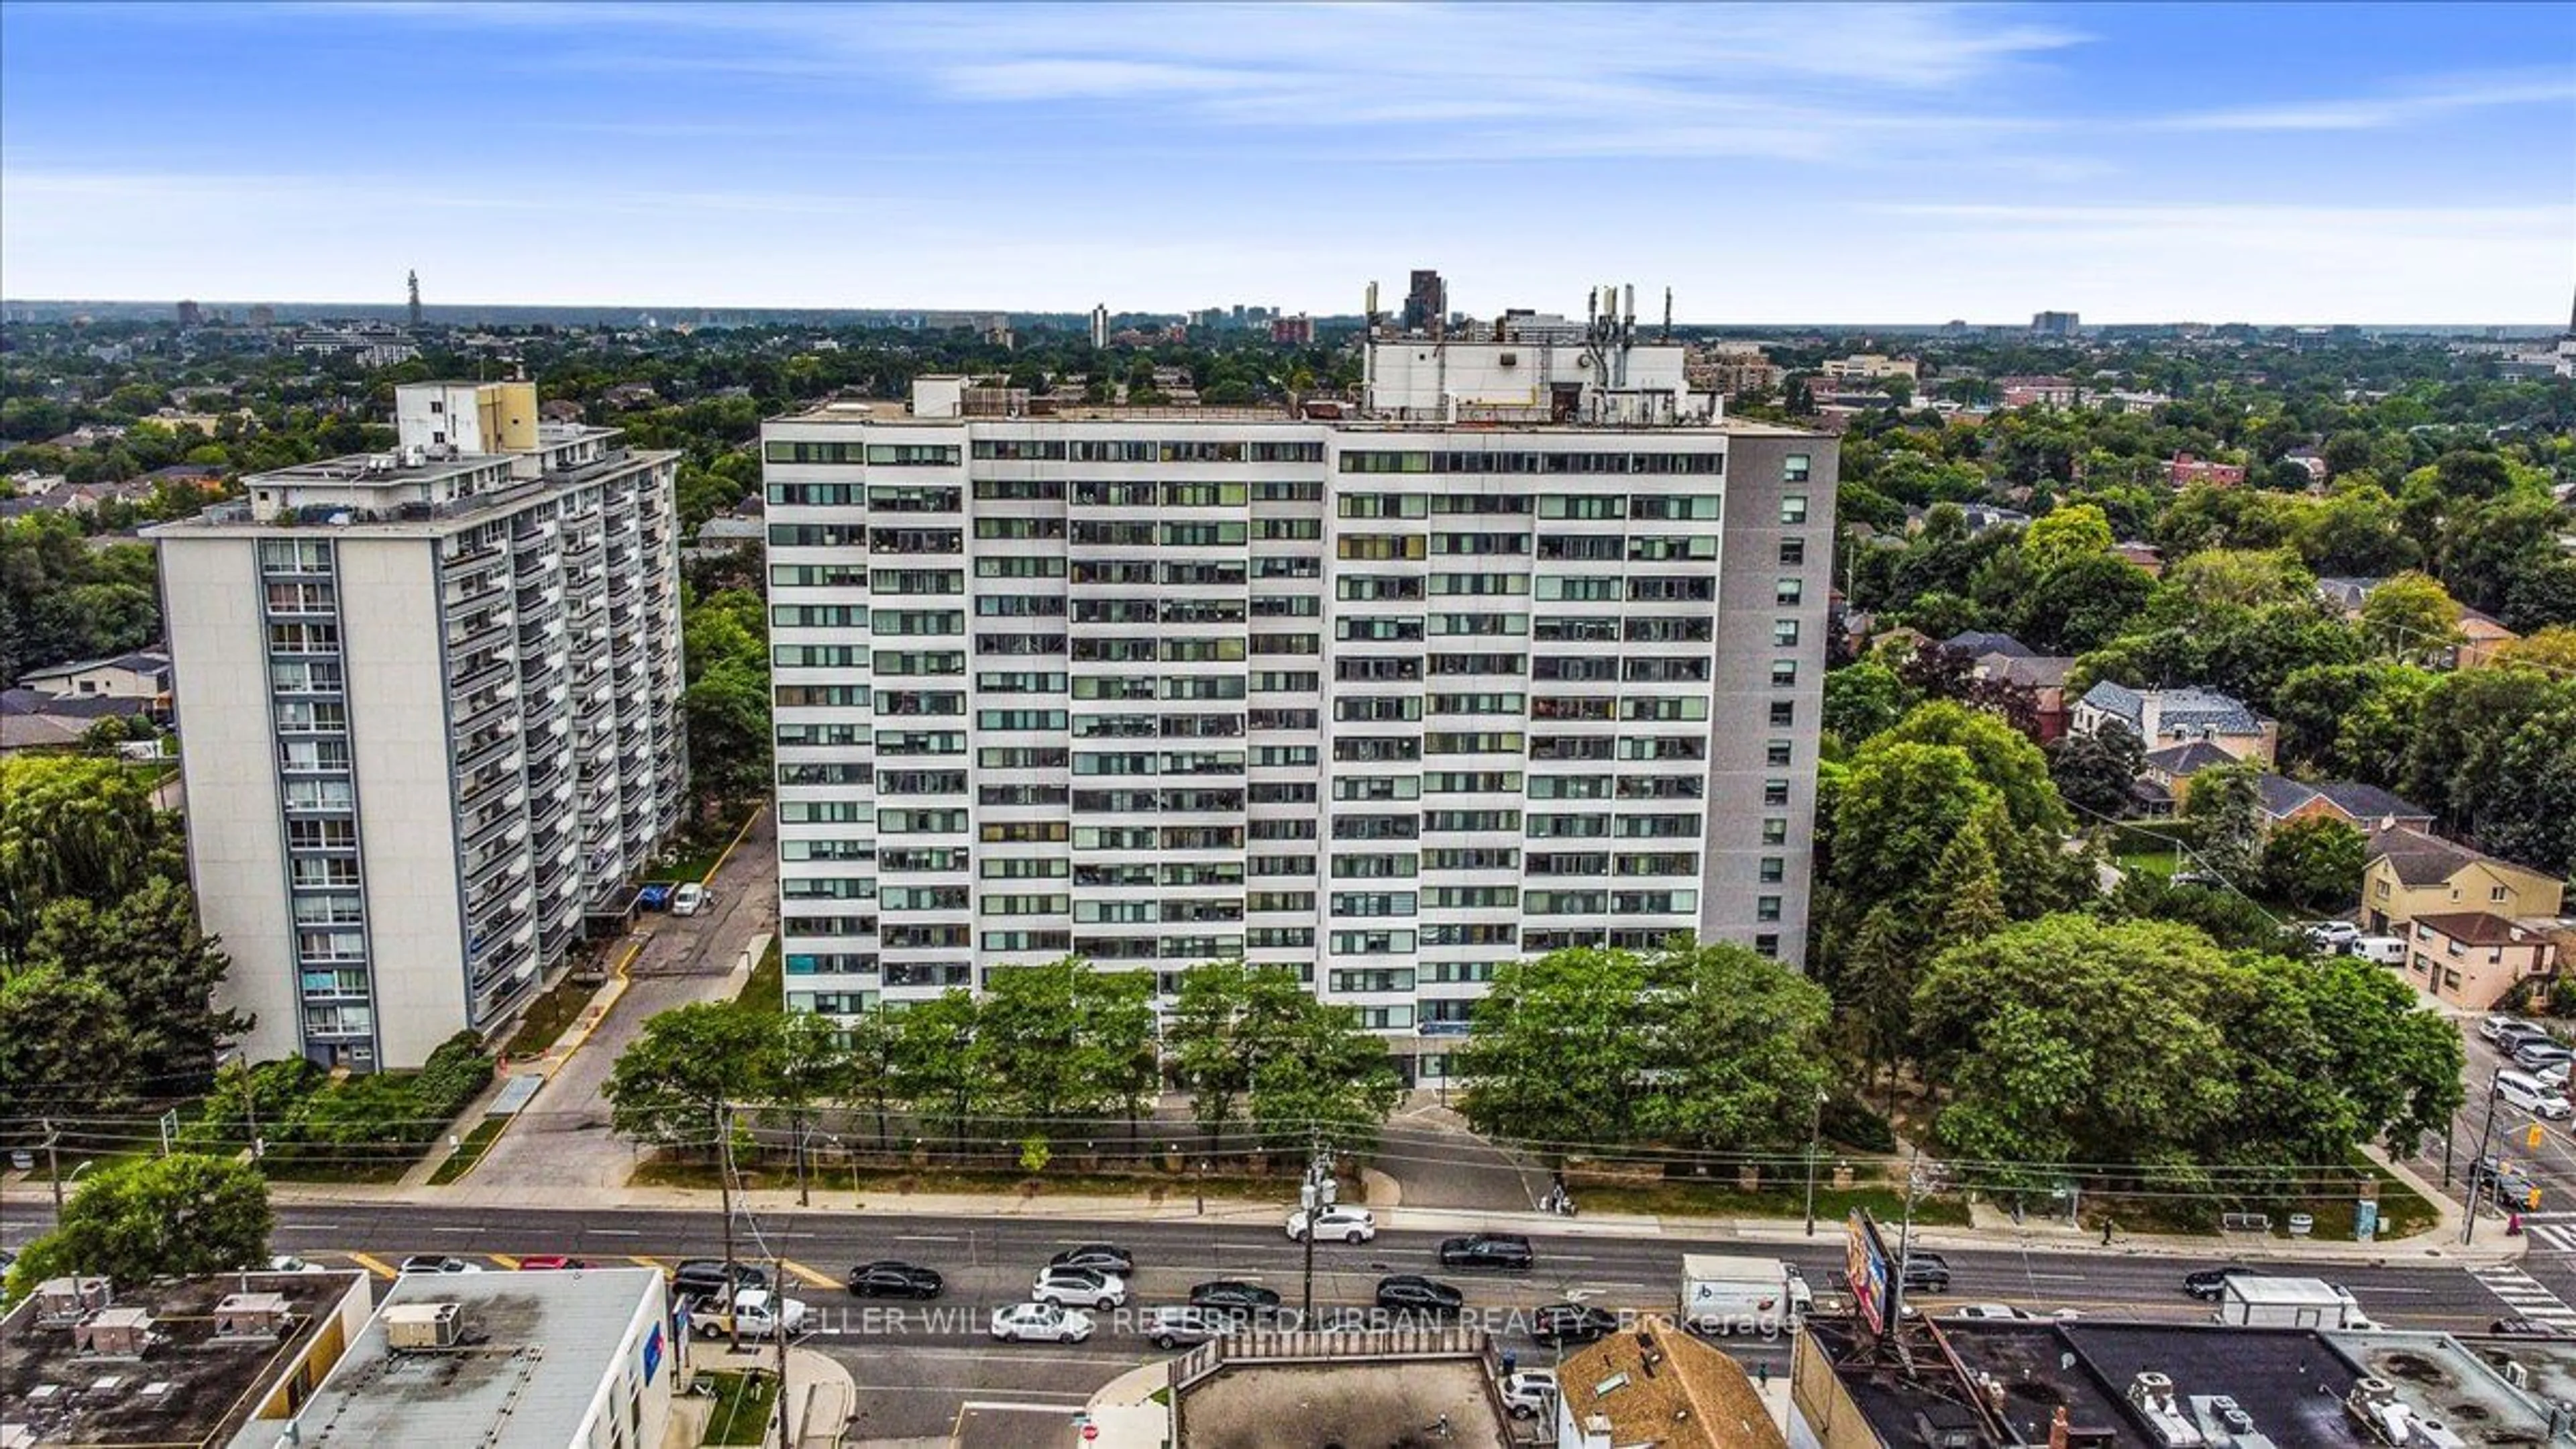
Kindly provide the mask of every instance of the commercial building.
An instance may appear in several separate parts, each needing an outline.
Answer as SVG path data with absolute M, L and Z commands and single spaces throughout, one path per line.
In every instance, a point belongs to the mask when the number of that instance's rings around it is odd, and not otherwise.
M 352 1272 L 227 1273 L 118 1286 L 101 1277 L 49 1279 L 0 1321 L 0 1446 L 83 1445 L 103 1449 L 270 1449 L 367 1323 L 371 1300 L 369 1275 Z
M 478 1445 L 488 1449 L 650 1449 L 663 1444 L 678 1365 L 662 1273 L 648 1267 L 468 1275 L 410 1274 L 394 1281 L 378 1311 L 284 1431 L 261 1442 L 313 1449 L 367 1449 L 395 1445 Z
M 417 1066 L 448 1035 L 504 1024 L 583 935 L 587 912 L 620 910 L 632 877 L 682 812 L 685 784 L 674 484 L 677 453 L 625 450 L 613 429 L 541 422 L 530 384 L 417 383 L 397 390 L 398 450 L 291 467 L 247 478 L 249 498 L 155 529 L 178 712 L 185 723 L 190 863 L 205 928 L 231 955 L 226 1001 L 257 1016 L 248 1051 L 361 1070 Z
M 1403 1038 L 1458 1032 L 1497 963 L 1572 945 L 1652 947 L 1679 930 L 1801 958 L 1833 518 L 1835 444 L 1815 433 L 1723 419 L 1715 398 L 1685 386 L 1681 347 L 1638 344 L 1632 324 L 1602 317 L 1584 346 L 1378 335 L 1361 403 L 1305 409 L 1061 410 L 1049 418 L 967 417 L 955 380 L 923 379 L 912 403 L 832 403 L 764 427 L 786 989 L 793 1006 L 840 1015 L 982 981 L 991 969 L 1078 953 L 1105 967 L 1158 970 L 1168 994 L 1191 963 L 1231 956 L 1310 971 L 1317 992 Z
M 1256 1449 L 1285 1442 L 1322 1445 L 1441 1443 L 1467 1449 L 1510 1449 L 1523 1442 L 1499 1395 L 1500 1350 L 1483 1329 L 1462 1326 L 1375 1331 L 1234 1333 L 1209 1341 L 1170 1361 L 1168 1369 L 1169 1430 L 1164 1442 L 1182 1449 Z

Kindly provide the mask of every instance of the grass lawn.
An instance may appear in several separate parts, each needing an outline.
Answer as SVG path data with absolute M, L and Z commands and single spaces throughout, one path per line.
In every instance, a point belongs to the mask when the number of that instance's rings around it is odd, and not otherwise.
M 700 1381 L 712 1384 L 716 1392 L 705 1443 L 711 1445 L 762 1445 L 775 1421 L 779 1384 L 775 1376 L 764 1372 L 719 1372 L 699 1375 Z
M 726 822 L 711 824 L 702 831 L 693 829 L 675 837 L 644 871 L 645 878 L 670 882 L 700 881 L 710 874 L 727 847 L 749 821 L 748 815 Z
M 596 983 L 578 983 L 569 975 L 529 1003 L 517 1027 L 499 1054 L 506 1059 L 538 1056 L 553 1046 L 577 1021 L 599 988 Z
M 1669 1181 L 1653 1184 L 1584 1186 L 1573 1192 L 1579 1211 L 1671 1216 L 1795 1218 L 1804 1215 L 1804 1182 L 1748 1193 L 1727 1184 Z M 1889 1188 L 1859 1188 L 1837 1191 L 1820 1184 L 1816 1193 L 1816 1215 L 1821 1229 L 1840 1224 L 1854 1207 L 1865 1208 L 1882 1224 L 1901 1222 L 1905 1209 L 1902 1193 Z M 1965 1201 L 1935 1194 L 1916 1202 L 1913 1221 L 1925 1225 L 1964 1226 L 1970 1221 Z
M 429 1180 L 432 1185 L 445 1185 L 461 1178 L 475 1166 L 510 1120 L 502 1117 L 487 1117 L 464 1136 L 460 1144 L 437 1169 Z
M 809 1168 L 809 1185 L 816 1189 L 901 1194 L 917 1193 L 1019 1195 L 1031 1178 L 1017 1171 L 911 1170 L 860 1168 L 855 1174 L 847 1167 L 816 1163 Z M 1037 1177 L 1038 1196 L 1065 1195 L 1147 1197 L 1159 1188 L 1168 1199 L 1187 1199 L 1201 1191 L 1202 1181 L 1187 1175 L 1128 1175 L 1051 1170 Z M 1296 1192 L 1293 1173 L 1267 1178 L 1236 1175 L 1211 1175 L 1203 1180 L 1206 1197 L 1241 1201 L 1290 1200 Z M 630 1185 L 717 1190 L 716 1167 L 705 1162 L 657 1160 L 641 1164 L 629 1180 Z M 745 1190 L 792 1188 L 796 1179 L 791 1165 L 740 1166 L 738 1173 Z
M 2356 1151 L 2347 1187 L 2290 1197 L 2229 1201 L 2224 1209 L 2264 1212 L 2270 1216 L 2273 1236 L 2287 1238 L 2289 1215 L 2303 1211 L 2314 1217 L 2311 1239 L 2322 1242 L 2352 1242 L 2357 1200 L 2364 1194 L 2366 1182 L 2375 1181 L 2380 1215 L 2374 1238 L 2385 1241 L 2423 1231 L 2439 1220 L 2435 1206 L 2394 1175 Z M 2084 1222 L 2097 1228 L 2107 1214 L 2122 1231 L 2216 1235 L 2221 1206 L 2205 1199 L 2160 1199 L 2086 1194 Z
M 773 935 L 764 954 L 748 974 L 743 987 L 736 997 L 737 1002 L 762 1012 L 779 1013 L 784 1011 L 781 942 Z
M 275 1181 L 334 1183 L 392 1183 L 398 1181 L 414 1164 L 412 1160 L 396 1159 L 340 1162 L 297 1162 L 266 1160 L 260 1164 L 263 1175 Z
M 2112 857 L 2112 863 L 2125 874 L 2143 875 L 2161 879 L 2168 878 L 2176 871 L 2176 857 L 2171 849 L 2136 849 L 2122 851 Z

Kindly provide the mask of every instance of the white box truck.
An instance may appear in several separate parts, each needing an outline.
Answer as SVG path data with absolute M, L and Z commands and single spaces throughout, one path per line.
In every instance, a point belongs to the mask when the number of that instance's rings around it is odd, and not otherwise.
M 1795 1265 L 1775 1258 L 1706 1254 L 1685 1254 L 1679 1304 L 1681 1317 L 1688 1330 L 1704 1335 L 1756 1333 L 1768 1336 L 1794 1331 L 1803 1316 L 1813 1311 L 1813 1294 Z
M 2223 1281 L 2216 1321 L 2230 1325 L 2340 1329 L 2374 1328 L 2349 1290 L 2316 1278 L 2231 1274 Z

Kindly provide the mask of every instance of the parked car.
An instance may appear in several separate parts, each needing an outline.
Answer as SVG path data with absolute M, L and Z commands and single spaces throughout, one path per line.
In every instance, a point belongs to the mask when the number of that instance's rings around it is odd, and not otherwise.
M 990 1332 L 994 1339 L 1011 1342 L 1033 1340 L 1063 1343 L 1077 1343 L 1089 1338 L 1094 1322 L 1086 1313 L 1049 1304 L 1033 1302 L 1003 1306 L 994 1310 L 990 1320 Z
M 458 1257 L 434 1254 L 417 1254 L 404 1258 L 399 1270 L 405 1274 L 466 1274 L 483 1272 L 482 1266 Z
M 1049 1266 L 1081 1268 L 1122 1276 L 1131 1274 L 1134 1270 L 1133 1256 L 1125 1249 L 1110 1244 L 1085 1244 L 1056 1253 L 1049 1261 Z
M 728 1275 L 725 1259 L 688 1259 L 680 1262 L 673 1270 L 670 1288 L 673 1299 L 704 1298 L 723 1303 L 734 1292 L 749 1288 L 768 1288 L 771 1284 L 767 1270 L 751 1263 L 735 1261 Z
M 2507 1070 L 2497 1072 L 2492 1082 L 2495 1095 L 2506 1104 L 2547 1120 L 2569 1118 L 2572 1109 L 2564 1093 L 2565 1063 L 2561 1063 L 2555 1084 L 2535 1074 Z
M 1166 1350 L 1205 1342 L 1224 1335 L 1234 1327 L 1235 1321 L 1230 1314 L 1210 1308 L 1193 1306 L 1166 1306 L 1153 1309 L 1143 1328 L 1144 1336 L 1157 1347 Z
M 2547 1035 L 2545 1029 L 2523 1018 L 2506 1013 L 2491 1013 L 2481 1020 L 2477 1028 L 2478 1036 L 2492 1044 L 2501 1044 L 2507 1036 L 2543 1037 Z
M 1568 1302 L 1545 1305 L 1533 1315 L 1531 1332 L 1534 1340 L 1542 1345 L 1585 1344 L 1597 1341 L 1618 1331 L 1621 1325 L 1618 1315 L 1602 1308 Z
M 673 893 L 670 902 L 670 913 L 680 916 L 692 916 L 704 910 L 709 900 L 710 893 L 703 884 L 695 882 L 682 883 Z
M 1552 1370 L 1533 1369 L 1518 1371 L 1506 1376 L 1501 1386 L 1504 1405 L 1513 1419 L 1529 1420 L 1552 1411 L 1559 1392 L 1556 1374 Z
M 1363 1207 L 1329 1206 L 1314 1218 L 1314 1232 L 1318 1241 L 1338 1240 L 1355 1244 L 1373 1239 L 1378 1231 L 1373 1214 Z M 1286 1223 L 1286 1234 L 1291 1241 L 1303 1241 L 1307 1234 L 1310 1214 L 1302 1209 L 1291 1214 Z
M 523 1271 L 563 1271 L 584 1269 L 590 1266 L 584 1259 L 556 1254 L 523 1257 L 518 1262 L 518 1268 Z
M 2226 883 L 2223 877 L 2213 872 L 2195 869 L 2187 869 L 2173 873 L 2168 880 L 2170 884 L 2177 887 L 2193 887 L 2213 890 L 2223 887 Z
M 2191 1272 L 2185 1275 L 2183 1282 L 2186 1293 L 2195 1299 L 2214 1302 L 2222 1296 L 2226 1282 L 2232 1270 L 2220 1268 L 2210 1268 Z
M 1281 1302 L 1280 1293 L 1258 1284 L 1233 1280 L 1216 1280 L 1193 1285 L 1187 1300 L 1190 1306 L 1238 1314 L 1254 1314 L 1277 1308 Z
M 1959 1306 L 1951 1310 L 1948 1316 L 1974 1320 L 2023 1320 L 2032 1316 L 2028 1313 L 2001 1303 L 1979 1303 Z
M 292 1255 L 277 1255 L 270 1259 L 268 1271 L 282 1273 L 323 1273 L 329 1271 L 326 1267 Z
M 1036 1302 L 1060 1305 L 1072 1303 L 1086 1304 L 1104 1312 L 1125 1304 L 1127 1296 L 1125 1282 L 1117 1276 L 1086 1268 L 1050 1267 L 1039 1271 L 1033 1283 L 1030 1297 Z
M 644 884 L 638 891 L 637 904 L 641 910 L 662 911 L 669 909 L 676 886 L 664 881 Z
M 2490 1326 L 2490 1333 L 2497 1336 L 2522 1338 L 2555 1339 L 2565 1336 L 2548 1324 L 2537 1320 L 2516 1317 L 2496 1320 Z
M 2303 928 L 2308 939 L 2321 950 L 2338 951 L 2360 936 L 2360 929 L 2354 922 L 2339 920 L 2324 920 L 2310 923 Z
M 1458 1313 L 1463 1307 L 1463 1294 L 1454 1287 L 1420 1275 L 1402 1274 L 1381 1278 L 1375 1287 L 1376 1307 L 1398 1313 L 1443 1316 Z
M 935 1270 L 895 1260 L 881 1260 L 854 1266 L 846 1278 L 848 1289 L 853 1296 L 930 1299 L 939 1297 L 945 1287 L 942 1275 Z
M 1951 1273 L 1945 1259 L 1935 1253 L 1912 1252 L 1906 1261 L 1902 1274 L 1902 1288 L 1912 1291 L 1946 1292 L 1951 1280 Z
M 2408 943 L 2404 937 L 2379 935 L 2363 935 L 2346 943 L 2344 949 L 2347 954 L 2378 964 L 2392 966 L 2404 966 L 2408 956 Z
M 1438 1249 L 1438 1259 L 1443 1267 L 1469 1269 L 1526 1270 L 1532 1266 L 1534 1257 L 1529 1240 L 1521 1235 L 1482 1233 L 1444 1239 Z
M 691 1332 L 697 1335 L 765 1339 L 778 1332 L 783 1317 L 785 1333 L 791 1337 L 803 1331 L 811 1309 L 803 1301 L 791 1298 L 779 1300 L 769 1289 L 741 1289 L 733 1298 L 730 1312 L 718 1306 L 715 1299 L 700 1299 L 692 1304 L 688 1319 Z
M 2576 1060 L 2576 1052 L 2553 1041 L 2534 1041 L 2513 1049 L 2510 1055 L 2515 1064 L 2527 1071 L 2534 1071 L 2560 1063 Z

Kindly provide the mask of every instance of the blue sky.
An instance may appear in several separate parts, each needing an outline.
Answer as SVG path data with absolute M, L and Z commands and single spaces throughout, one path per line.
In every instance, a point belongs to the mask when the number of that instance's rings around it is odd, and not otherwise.
M 1675 288 L 1686 320 L 2003 321 L 2058 307 L 2092 320 L 2553 322 L 2576 290 L 2576 5 L 1669 7 L 1368 4 L 1162 7 L 537 5 L 50 6 L 0 5 L 0 287 L 13 297 L 397 300 L 408 267 L 434 302 L 1170 309 L 1239 302 L 1352 313 L 1372 277 L 1400 295 L 1406 268 L 1439 266 L 1461 309 L 1570 308 L 1598 281 Z

